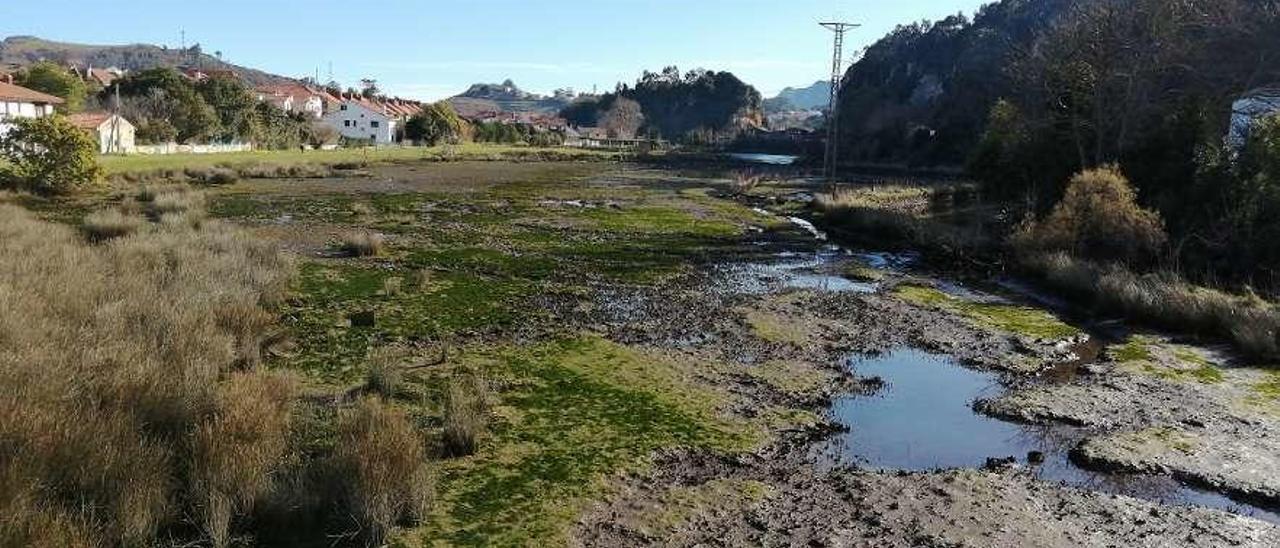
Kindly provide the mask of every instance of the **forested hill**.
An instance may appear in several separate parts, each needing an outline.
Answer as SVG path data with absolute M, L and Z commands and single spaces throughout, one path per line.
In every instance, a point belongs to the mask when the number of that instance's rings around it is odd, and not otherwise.
M 1026 50 L 1033 40 L 1061 16 L 1075 0 L 1006 0 L 985 6 L 971 19 L 959 14 L 936 22 L 920 22 L 900 26 L 870 47 L 846 73 L 841 94 L 841 123 L 849 150 L 845 157 L 867 162 L 901 162 L 936 165 L 963 163 L 970 148 L 977 142 L 990 107 L 996 99 L 1014 92 L 1006 67 L 1014 53 Z
M 207 70 L 230 70 L 246 81 L 256 85 L 284 82 L 292 79 L 262 71 L 224 62 L 215 55 L 204 52 L 199 44 L 185 49 L 170 48 L 146 44 L 114 45 L 92 45 L 57 42 L 30 36 L 12 36 L 0 41 L 0 66 L 26 66 L 42 60 L 65 64 L 103 68 L 116 67 L 130 71 L 138 71 L 161 67 L 195 66 Z
M 582 126 L 602 125 L 619 134 L 633 133 L 632 128 L 646 135 L 688 142 L 703 142 L 735 133 L 742 128 L 763 126 L 762 96 L 758 91 L 729 72 L 720 72 L 697 69 L 682 74 L 677 67 L 668 67 L 658 73 L 646 71 L 634 86 L 623 84 L 613 93 L 574 103 L 560 113 L 571 123 Z
M 1275 77 L 1277 0 L 1004 0 L 983 7 L 972 19 L 959 15 L 936 21 L 901 26 L 876 43 L 846 73 L 841 94 L 841 123 L 847 158 L 865 162 L 890 162 L 920 165 L 960 165 L 969 160 L 997 100 L 1005 98 L 1040 124 L 1074 124 L 1077 141 L 1063 145 L 1087 147 L 1090 156 L 1117 161 L 1123 149 L 1132 150 L 1170 111 L 1172 100 L 1204 100 L 1215 125 L 1224 126 L 1231 98 L 1255 87 L 1280 83 Z

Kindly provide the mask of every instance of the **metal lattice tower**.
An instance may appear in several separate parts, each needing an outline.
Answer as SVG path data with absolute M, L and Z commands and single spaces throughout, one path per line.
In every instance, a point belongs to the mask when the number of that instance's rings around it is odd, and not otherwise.
M 827 127 L 828 131 L 824 161 L 824 173 L 829 183 L 834 183 L 837 173 L 839 149 L 838 145 L 839 131 L 839 95 L 840 85 L 843 78 L 843 49 L 845 33 L 849 30 L 861 26 L 857 24 L 837 22 L 824 22 L 819 25 L 834 32 L 834 39 L 831 86 L 829 100 Z

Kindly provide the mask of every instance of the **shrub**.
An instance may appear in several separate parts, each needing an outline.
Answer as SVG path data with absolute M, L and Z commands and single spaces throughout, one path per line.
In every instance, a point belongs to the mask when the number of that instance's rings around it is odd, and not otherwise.
M 0 164 L 7 163 L 7 167 L 0 165 L 0 185 L 7 180 L 12 186 L 43 193 L 64 193 L 97 183 L 103 174 L 97 160 L 98 146 L 89 135 L 59 115 L 38 118 L 21 118 L 11 121 L 12 129 L 0 137 Z
M 450 380 L 447 390 L 444 411 L 443 450 L 446 455 L 455 457 L 471 455 L 477 450 L 479 440 L 485 430 L 488 410 L 485 382 L 478 376 L 467 374 Z
M 370 231 L 365 230 L 349 232 L 343 235 L 341 246 L 342 250 L 352 256 L 359 257 L 376 256 L 382 254 L 385 246 L 384 237 L 380 234 Z
M 236 170 L 226 167 L 213 167 L 200 169 L 190 168 L 184 169 L 184 174 L 193 181 L 200 184 L 209 185 L 223 185 L 234 184 L 240 180 L 240 175 Z
M 140 230 L 145 224 L 144 220 L 138 217 L 126 214 L 117 209 L 111 209 L 92 213 L 86 216 L 82 223 L 82 229 L 89 240 L 95 242 L 101 242 L 134 234 Z
M 730 185 L 730 189 L 733 194 L 738 195 L 747 194 L 756 187 L 760 185 L 764 178 L 763 176 L 758 174 L 747 171 L 736 171 L 731 174 Z
M 366 398 L 357 403 L 354 408 L 343 411 L 339 416 L 338 439 L 334 454 L 334 470 L 341 485 L 343 501 L 347 511 L 360 523 L 363 537 L 371 545 L 379 544 L 395 525 L 423 517 L 429 508 L 432 492 L 431 477 L 422 441 L 404 413 L 389 406 L 374 398 Z
M 1027 222 L 1014 236 L 1013 243 L 1016 249 L 1024 253 L 1036 253 L 1050 251 L 1065 251 L 1077 256 L 1103 261 L 1115 261 L 1131 264 L 1148 263 L 1155 259 L 1167 240 L 1162 221 L 1157 213 L 1140 208 L 1136 202 L 1136 196 L 1127 179 L 1113 166 L 1081 172 L 1071 180 L 1062 199 L 1042 222 Z

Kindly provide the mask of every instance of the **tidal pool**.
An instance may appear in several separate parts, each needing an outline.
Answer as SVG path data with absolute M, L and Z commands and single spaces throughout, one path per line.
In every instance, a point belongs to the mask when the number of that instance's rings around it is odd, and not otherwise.
M 989 458 L 1012 458 L 1039 479 L 1107 493 L 1121 494 L 1168 504 L 1198 505 L 1224 510 L 1280 524 L 1280 514 L 1231 499 L 1223 495 L 1191 488 L 1165 476 L 1095 472 L 1078 467 L 1069 459 L 1069 452 L 1089 433 L 1085 430 L 1068 426 L 1027 426 L 982 415 L 973 409 L 974 400 L 999 396 L 1005 389 L 997 374 L 966 368 L 950 357 L 907 348 L 880 355 L 850 357 L 846 366 L 861 379 L 879 378 L 884 385 L 871 394 L 852 394 L 836 399 L 830 409 L 831 417 L 849 430 L 831 439 L 819 449 L 819 461 L 824 467 L 845 466 L 887 471 L 924 471 L 943 469 L 984 467 Z

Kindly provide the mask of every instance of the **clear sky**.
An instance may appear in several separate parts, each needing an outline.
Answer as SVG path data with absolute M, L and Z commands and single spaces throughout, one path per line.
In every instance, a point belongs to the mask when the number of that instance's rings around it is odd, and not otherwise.
M 609 90 L 619 81 L 634 81 L 641 71 L 675 64 L 686 70 L 697 67 L 731 71 L 769 96 L 788 86 L 804 86 L 829 77 L 831 36 L 816 23 L 833 17 L 865 24 L 849 35 L 848 58 L 899 24 L 924 19 L 936 20 L 958 12 L 973 13 L 985 0 L 424 0 L 54 0 L 32 1 L 3 0 L 0 36 L 33 35 L 55 40 L 97 44 L 148 43 L 178 46 L 185 29 L 187 44 L 200 43 L 206 52 L 222 51 L 228 61 L 289 76 L 328 75 L 331 62 L 335 79 L 353 87 L 363 77 L 375 78 L 387 93 L 429 100 L 455 95 L 474 82 L 498 82 L 509 77 L 524 89 L 544 93 L 562 87 Z

